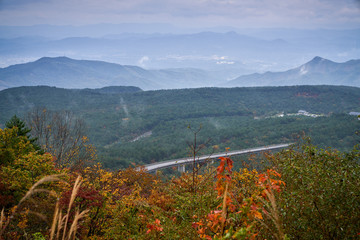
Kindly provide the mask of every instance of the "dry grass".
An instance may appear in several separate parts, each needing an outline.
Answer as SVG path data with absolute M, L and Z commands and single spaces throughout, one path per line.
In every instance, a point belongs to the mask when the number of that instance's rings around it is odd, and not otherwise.
M 10 223 L 11 219 L 13 219 L 15 214 L 21 209 L 21 205 L 27 200 L 31 198 L 31 196 L 37 193 L 43 192 L 50 193 L 50 191 L 46 189 L 41 189 L 37 187 L 45 183 L 57 181 L 64 181 L 58 177 L 62 175 L 50 175 L 44 177 L 37 182 L 33 185 L 19 202 L 12 210 L 9 216 L 7 217 L 5 216 L 4 209 L 2 209 L 0 221 L 0 238 L 2 238 L 4 234 L 6 229 Z M 41 217 L 43 217 L 43 215 L 39 213 L 34 214 L 37 215 Z M 31 212 L 34 213 L 36 212 Z
M 81 218 L 85 217 L 89 210 L 81 211 L 83 212 L 79 213 L 79 210 L 77 210 L 75 216 L 74 220 L 72 224 L 68 235 L 68 239 L 70 240 L 72 235 L 74 240 L 75 238 L 78 226 L 78 222 Z
M 55 234 L 57 223 L 58 225 L 58 221 L 59 215 L 61 219 L 61 212 L 59 212 L 59 198 L 58 201 L 56 203 L 55 209 L 53 217 L 52 225 L 50 231 L 50 239 L 53 239 Z
M 263 214 L 265 218 L 263 219 L 257 219 L 260 223 L 263 226 L 270 231 L 273 236 L 278 240 L 284 240 L 286 239 L 286 235 L 284 233 L 282 225 L 282 220 L 280 216 L 279 211 L 277 207 L 276 200 L 273 190 L 270 188 L 269 190 L 265 189 L 264 192 L 266 194 L 267 198 L 270 201 L 266 201 L 260 197 L 260 201 L 264 204 L 266 212 L 264 210 Z M 269 224 L 265 223 L 265 219 L 270 219 L 270 223 Z
M 2 235 L 2 231 L 1 231 L 4 227 L 5 224 L 5 220 L 4 207 L 1 212 L 0 223 L 0 238 Z
M 67 227 L 68 222 L 71 208 L 74 201 L 77 195 L 79 189 L 82 182 L 81 178 L 82 177 L 78 176 L 74 184 L 74 185 L 70 199 L 70 201 L 68 207 L 67 214 L 65 216 L 65 221 L 64 225 L 63 234 L 62 240 L 66 239 L 65 238 Z
M 75 239 L 78 227 L 79 220 L 83 218 L 88 214 L 88 210 L 83 211 L 80 213 L 77 209 L 72 223 L 69 229 L 68 228 L 69 216 L 80 187 L 82 183 L 81 176 L 78 176 L 74 184 L 69 204 L 67 207 L 67 212 L 64 217 L 59 202 L 59 197 L 55 206 L 52 224 L 50 230 L 50 240 L 56 239 L 57 240 L 62 236 L 62 240 L 68 240 Z M 36 193 L 44 192 L 50 195 L 57 195 L 53 192 L 46 189 L 37 188 L 41 185 L 45 183 L 57 181 L 64 181 L 58 177 L 61 175 L 49 175 L 51 176 L 46 176 L 34 184 L 28 191 L 23 198 L 19 201 L 18 205 L 14 207 L 10 214 L 7 217 L 3 208 L 1 212 L 0 223 L 0 239 L 3 239 L 5 231 L 8 226 L 16 213 L 20 212 L 21 206 L 25 201 L 29 199 Z M 43 217 L 43 215 L 36 212 L 31 212 L 39 217 Z
M 76 233 L 77 233 L 78 223 L 80 219 L 85 217 L 88 211 L 88 210 L 83 211 L 79 214 L 79 210 L 76 210 L 76 214 L 75 214 L 73 222 L 69 230 L 67 229 L 69 220 L 70 212 L 72 208 L 73 204 L 78 193 L 80 187 L 82 183 L 81 176 L 80 177 L 79 175 L 74 184 L 67 210 L 67 214 L 64 216 L 62 216 L 62 210 L 59 206 L 59 199 L 57 202 L 55 208 L 53 220 L 50 232 L 50 240 L 54 239 L 55 238 L 57 240 L 61 237 L 59 236 L 62 235 L 62 240 L 69 239 L 67 240 L 74 239 L 75 239 Z

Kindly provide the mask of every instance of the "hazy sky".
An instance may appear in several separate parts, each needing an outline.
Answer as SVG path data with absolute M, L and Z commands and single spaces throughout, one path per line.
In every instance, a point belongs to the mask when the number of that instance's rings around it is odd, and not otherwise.
M 44 24 L 69 25 L 81 25 L 99 23 L 168 23 L 183 27 L 208 27 L 221 26 L 246 27 L 281 27 L 304 28 L 360 28 L 360 0 L 0 0 L 0 25 L 21 25 Z

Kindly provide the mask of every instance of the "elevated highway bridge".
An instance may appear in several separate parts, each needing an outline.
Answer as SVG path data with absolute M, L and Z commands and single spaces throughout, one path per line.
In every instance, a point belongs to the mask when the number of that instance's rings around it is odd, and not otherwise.
M 253 148 L 226 152 L 218 153 L 210 155 L 205 155 L 194 158 L 196 162 L 201 162 L 213 159 L 216 159 L 220 157 L 240 155 L 245 154 L 261 152 L 285 148 L 293 144 L 294 143 L 287 143 L 283 144 L 280 144 L 264 146 Z M 162 169 L 173 167 L 178 167 L 179 171 L 184 171 L 185 169 L 185 165 L 194 163 L 193 162 L 194 160 L 193 156 L 188 158 L 175 159 L 171 160 L 163 161 L 151 164 L 144 165 L 145 170 L 150 172 Z

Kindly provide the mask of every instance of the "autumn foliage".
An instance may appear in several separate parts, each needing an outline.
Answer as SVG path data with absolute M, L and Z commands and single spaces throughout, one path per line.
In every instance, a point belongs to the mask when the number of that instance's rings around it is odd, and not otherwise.
M 333 150 L 321 150 L 306 142 L 296 148 L 290 148 L 276 154 L 265 154 L 267 161 L 261 169 L 235 168 L 233 160 L 228 157 L 220 157 L 215 167 L 208 166 L 195 174 L 187 172 L 178 177 L 165 180 L 161 175 L 151 174 L 140 168 L 132 168 L 116 171 L 105 170 L 100 163 L 94 165 L 77 169 L 57 168 L 52 155 L 35 150 L 25 136 L 17 136 L 17 128 L 0 130 L 0 191 L 0 202 L 2 209 L 0 224 L 0 239 L 293 239 L 357 239 L 360 233 L 360 213 L 359 152 L 356 147 L 351 153 L 343 153 Z

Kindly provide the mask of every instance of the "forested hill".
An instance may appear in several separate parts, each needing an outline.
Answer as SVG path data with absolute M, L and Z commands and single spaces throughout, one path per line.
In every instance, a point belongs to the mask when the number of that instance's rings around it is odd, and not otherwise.
M 108 88 L 100 90 L 72 90 L 41 86 L 42 87 L 23 87 L 7 89 L 0 92 L 0 123 L 4 124 L 12 115 L 16 114 L 21 117 L 25 117 L 26 113 L 37 107 L 45 107 L 50 110 L 70 110 L 86 121 L 88 128 L 88 135 L 97 148 L 100 156 L 112 167 L 126 166 L 131 162 L 145 163 L 183 156 L 187 154 L 187 141 L 191 140 L 191 132 L 186 128 L 189 124 L 195 128 L 202 124 L 201 135 L 198 141 L 204 141 L 208 138 L 212 138 L 211 145 L 219 145 L 222 150 L 227 146 L 233 149 L 292 141 L 303 132 L 312 136 L 315 142 L 321 145 L 347 149 L 351 148 L 357 141 L 354 133 L 359 127 L 359 122 L 356 117 L 349 116 L 348 112 L 360 112 L 360 89 L 354 87 L 332 86 L 257 87 L 251 88 L 210 88 L 146 91 L 135 88 L 122 89 Z M 300 109 L 319 117 L 301 116 L 297 114 Z
M 280 111 L 293 112 L 303 109 L 316 113 L 346 113 L 350 111 L 360 110 L 360 88 L 339 86 L 305 86 L 271 87 L 229 88 L 206 88 L 190 89 L 143 91 L 135 87 L 109 87 L 98 89 L 67 89 L 43 86 L 35 87 L 22 87 L 7 89 L 0 92 L 0 105 L 1 109 L 0 124 L 4 122 L 9 116 L 16 113 L 21 115 L 35 106 L 41 106 L 56 110 L 69 110 L 84 113 L 89 110 L 103 110 L 110 111 L 114 108 L 121 109 L 126 105 L 131 113 L 139 113 L 143 117 L 155 115 L 164 119 L 196 117 L 236 115 L 261 116 Z M 119 115 L 124 111 L 117 110 Z

